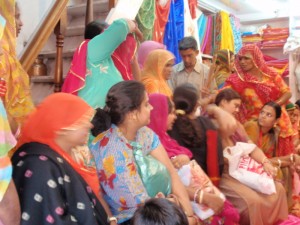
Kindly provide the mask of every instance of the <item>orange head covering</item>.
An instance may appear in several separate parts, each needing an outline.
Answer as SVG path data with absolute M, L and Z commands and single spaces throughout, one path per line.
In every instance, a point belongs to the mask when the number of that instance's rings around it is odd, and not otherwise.
M 56 132 L 64 128 L 74 128 L 82 118 L 88 116 L 92 118 L 94 111 L 85 101 L 78 97 L 71 94 L 61 93 L 56 93 L 47 97 L 29 116 L 22 129 L 20 138 L 18 143 L 18 147 L 26 143 L 33 142 L 37 142 L 48 145 L 52 149 L 64 158 L 85 180 L 92 188 L 94 191 L 99 189 L 99 184 L 96 188 L 98 182 L 96 172 L 95 170 L 88 170 L 83 166 L 74 161 L 72 157 L 65 151 L 58 146 L 55 141 Z
M 172 53 L 167 50 L 161 49 L 156 49 L 158 50 L 153 50 L 147 57 L 144 64 L 144 68 L 142 72 L 142 81 L 144 84 L 148 93 L 159 93 L 163 94 L 167 96 L 171 96 L 172 92 L 167 83 L 166 80 L 163 75 L 163 71 L 165 66 L 170 60 L 175 59 L 175 57 Z M 154 90 L 160 90 L 158 91 L 152 91 Z

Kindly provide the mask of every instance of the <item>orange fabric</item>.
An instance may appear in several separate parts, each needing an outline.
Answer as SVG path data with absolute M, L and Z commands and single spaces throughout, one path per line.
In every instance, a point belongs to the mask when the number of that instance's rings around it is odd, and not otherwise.
M 55 141 L 56 132 L 64 128 L 72 127 L 84 116 L 93 116 L 94 111 L 85 101 L 78 97 L 71 94 L 63 93 L 56 93 L 47 97 L 37 108 L 37 109 L 30 114 L 22 129 L 20 138 L 18 143 L 18 147 L 26 143 L 33 142 L 38 142 L 47 145 L 64 158 L 85 180 L 91 187 L 98 197 L 100 188 L 95 168 L 94 169 L 87 169 L 82 165 L 75 162 L 70 155 L 58 146 Z
M 163 94 L 169 97 L 173 96 L 172 95 L 172 91 L 169 86 L 168 87 L 167 81 L 163 76 L 163 71 L 165 66 L 170 60 L 175 59 L 175 56 L 170 52 L 166 50 L 160 49 L 158 49 L 151 52 L 150 53 L 147 57 L 144 64 L 144 68 L 142 72 L 142 76 L 141 81 L 145 86 L 146 90 L 148 94 L 157 93 Z
M 14 118 L 18 123 L 22 123 L 26 117 L 34 108 L 33 102 L 31 98 L 29 78 L 18 60 L 15 48 L 16 48 L 16 38 L 15 15 L 15 0 L 0 0 L 0 13 L 6 20 L 6 25 L 1 43 L 3 53 L 0 57 L 0 77 L 5 79 L 7 86 L 7 92 L 5 98 L 4 104 L 8 114 Z
M 161 5 L 159 0 L 156 0 L 156 8 L 155 13 L 156 15 L 154 23 L 153 34 L 152 40 L 162 43 L 163 43 L 165 27 L 168 20 L 170 10 L 170 6 L 171 0 L 168 0 L 165 5 Z
M 197 9 L 197 0 L 188 0 L 189 6 L 190 11 L 192 19 L 195 19 L 197 16 L 197 11 L 196 13 Z

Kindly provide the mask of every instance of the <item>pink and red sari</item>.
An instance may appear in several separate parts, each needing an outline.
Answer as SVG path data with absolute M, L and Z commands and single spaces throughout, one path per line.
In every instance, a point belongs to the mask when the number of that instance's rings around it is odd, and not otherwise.
M 272 68 L 268 67 L 259 48 L 255 45 L 247 45 L 242 47 L 238 54 L 240 56 L 246 56 L 252 59 L 256 67 L 259 68 L 264 77 L 259 81 L 257 77 L 247 72 L 244 72 L 240 66 L 238 56 L 235 62 L 236 70 L 237 72 L 229 76 L 226 81 L 225 86 L 230 87 L 239 93 L 242 100 L 242 104 L 240 112 L 237 119 L 242 123 L 258 117 L 260 111 L 264 104 L 270 101 L 275 101 L 281 97 L 285 93 L 290 91 L 290 89 L 281 77 Z M 292 140 L 293 129 L 284 105 L 282 108 L 282 114 L 278 124 L 281 130 L 279 136 L 278 148 L 276 156 L 283 156 L 294 152 L 294 148 Z

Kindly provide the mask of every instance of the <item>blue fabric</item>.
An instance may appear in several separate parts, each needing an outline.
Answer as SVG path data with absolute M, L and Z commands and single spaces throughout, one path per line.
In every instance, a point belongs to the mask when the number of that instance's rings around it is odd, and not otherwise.
M 179 53 L 178 46 L 179 41 L 184 37 L 184 7 L 183 0 L 172 0 L 170 6 L 170 11 L 168 21 L 166 25 L 164 39 L 164 43 L 167 47 L 167 50 L 171 51 L 175 56 L 176 57 L 175 62 L 176 60 L 175 65 L 176 64 L 182 61 L 181 57 Z
M 235 23 L 235 19 L 234 16 L 231 15 L 230 18 L 230 22 L 232 29 L 234 41 L 234 53 L 237 54 L 242 47 L 242 39 L 240 30 L 236 27 Z

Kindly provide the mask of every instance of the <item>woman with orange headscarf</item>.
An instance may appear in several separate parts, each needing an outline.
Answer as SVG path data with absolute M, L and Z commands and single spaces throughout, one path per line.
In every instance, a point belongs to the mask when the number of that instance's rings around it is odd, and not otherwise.
M 144 64 L 144 68 L 142 72 L 142 76 L 141 81 L 145 86 L 147 93 L 151 94 L 154 93 L 158 93 L 163 94 L 169 97 L 172 96 L 172 91 L 168 85 L 167 81 L 170 77 L 173 70 L 172 68 L 175 61 L 175 57 L 172 53 L 167 50 L 162 49 L 158 49 L 151 52 L 147 57 Z
M 82 162 L 76 161 L 72 156 L 72 148 L 79 145 L 84 145 L 91 127 L 90 121 L 94 114 L 94 110 L 80 98 L 71 94 L 57 93 L 47 97 L 29 117 L 23 127 L 18 145 L 18 149 L 13 156 L 12 161 L 15 168 L 13 172 L 13 176 L 20 199 L 22 211 L 22 224 L 47 224 L 51 223 L 60 224 L 69 224 L 74 221 L 80 224 L 107 224 L 106 204 L 100 196 L 98 180 L 95 169 L 85 167 Z

